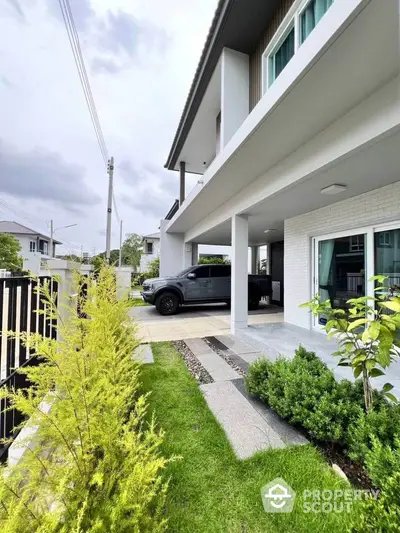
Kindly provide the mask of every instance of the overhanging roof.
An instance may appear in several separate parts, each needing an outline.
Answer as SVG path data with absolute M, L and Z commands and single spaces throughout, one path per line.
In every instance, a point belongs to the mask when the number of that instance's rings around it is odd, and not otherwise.
M 250 54 L 254 49 L 271 17 L 282 0 L 219 0 L 218 4 L 194 77 L 182 114 L 165 167 L 171 170 L 174 169 L 203 97 L 224 47 L 230 48 L 243 53 Z
M 41 237 L 50 241 L 50 237 L 46 236 L 43 234 L 25 226 L 14 221 L 7 221 L 3 220 L 5 221 L 0 221 L 0 233 L 5 233 L 25 235 L 31 235 Z M 53 239 L 54 244 L 62 244 L 60 241 Z

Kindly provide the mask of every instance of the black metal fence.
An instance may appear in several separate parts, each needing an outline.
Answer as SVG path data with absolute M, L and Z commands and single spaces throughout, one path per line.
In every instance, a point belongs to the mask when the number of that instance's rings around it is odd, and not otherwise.
M 58 293 L 58 283 L 50 277 L 41 277 L 34 280 L 24 277 L 18 278 L 6 278 L 0 279 L 0 388 L 7 387 L 18 389 L 26 389 L 30 385 L 25 376 L 16 370 L 20 367 L 39 364 L 38 358 L 31 355 L 32 351 L 22 344 L 20 335 L 25 332 L 32 333 L 37 333 L 47 338 L 56 338 L 56 320 L 48 318 L 45 314 L 37 312 L 40 310 L 46 312 L 47 305 L 39 291 L 41 285 L 48 282 L 51 294 Z M 7 410 L 9 406 L 8 400 L 0 400 L 0 439 L 7 439 L 15 437 L 14 428 L 22 422 L 22 415 L 15 409 Z M 8 446 L 0 441 L 0 461 L 4 461 L 8 455 Z M 15 332 L 12 337 L 9 332 Z

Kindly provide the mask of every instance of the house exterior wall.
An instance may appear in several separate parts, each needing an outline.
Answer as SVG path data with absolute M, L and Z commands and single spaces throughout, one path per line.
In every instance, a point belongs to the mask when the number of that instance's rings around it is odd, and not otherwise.
M 15 238 L 20 242 L 21 246 L 21 250 L 20 254 L 23 259 L 23 269 L 28 270 L 35 274 L 38 274 L 40 270 L 41 259 L 49 256 L 43 256 L 38 250 L 38 241 L 37 236 L 33 235 L 14 235 Z M 33 241 L 36 243 L 36 252 L 30 252 L 30 242 Z
M 143 253 L 141 256 L 139 270 L 142 273 L 147 271 L 149 263 L 159 257 L 160 253 L 160 239 L 147 239 L 148 242 L 152 242 L 153 244 L 153 254 Z
M 311 325 L 311 317 L 306 309 L 299 309 L 299 305 L 311 299 L 312 295 L 312 272 L 313 266 L 312 237 L 330 233 L 350 230 L 367 226 L 400 220 L 400 181 L 393 184 L 369 192 L 293 218 L 285 220 L 284 229 L 284 278 L 285 282 L 284 313 L 286 322 L 309 329 Z
M 255 49 L 250 56 L 249 67 L 249 96 L 250 112 L 261 99 L 262 73 L 262 56 L 269 43 L 295 0 L 282 0 L 280 5 L 269 24 L 268 24 L 259 40 Z

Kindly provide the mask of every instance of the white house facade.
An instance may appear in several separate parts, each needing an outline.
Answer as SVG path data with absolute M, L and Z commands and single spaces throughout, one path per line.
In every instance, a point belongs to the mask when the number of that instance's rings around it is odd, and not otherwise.
M 29 271 L 35 274 L 38 274 L 42 268 L 42 261 L 51 258 L 50 249 L 50 237 L 48 237 L 14 221 L 0 221 L 0 233 L 7 233 L 13 235 L 19 242 L 21 246 L 20 256 L 23 258 L 23 268 L 25 271 Z M 53 239 L 53 258 L 55 255 L 55 248 L 57 244 L 61 244 L 62 243 Z
M 317 293 L 339 308 L 352 295 L 372 294 L 374 286 L 366 280 L 375 273 L 388 274 L 393 285 L 400 285 L 400 106 L 399 1 L 393 0 L 220 0 L 166 164 L 167 169 L 178 171 L 180 178 L 180 205 L 171 220 L 161 221 L 160 261 L 162 274 L 173 274 L 193 263 L 199 244 L 232 245 L 232 293 L 231 324 L 233 332 L 247 326 L 247 266 L 248 246 L 252 251 L 252 270 L 257 267 L 259 246 L 268 245 L 267 269 L 275 283 L 275 302 L 284 307 L 285 322 L 309 329 L 320 329 L 324 318 L 314 319 L 298 306 Z M 200 174 L 197 187 L 185 198 L 185 176 L 187 172 Z

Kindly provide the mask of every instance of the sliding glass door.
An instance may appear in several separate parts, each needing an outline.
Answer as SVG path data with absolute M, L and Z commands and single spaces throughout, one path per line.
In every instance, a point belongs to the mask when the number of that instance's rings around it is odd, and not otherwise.
M 330 300 L 331 306 L 335 308 L 347 309 L 347 299 L 366 295 L 365 273 L 366 269 L 366 237 L 364 233 L 352 235 L 347 235 L 317 239 L 315 244 L 316 258 L 314 284 L 315 294 L 319 294 L 322 301 Z M 316 326 L 326 325 L 326 317 L 321 315 L 316 320 Z
M 347 309 L 347 300 L 366 295 L 373 296 L 376 284 L 367 280 L 374 275 L 383 275 L 388 278 L 385 291 L 395 294 L 400 295 L 400 222 L 385 226 L 372 226 L 358 230 L 323 236 L 313 239 L 314 258 L 313 271 L 313 295 L 319 294 L 322 301 L 330 300 L 333 308 Z M 326 325 L 326 317 L 320 316 L 315 318 L 313 325 L 321 331 L 321 326 Z

